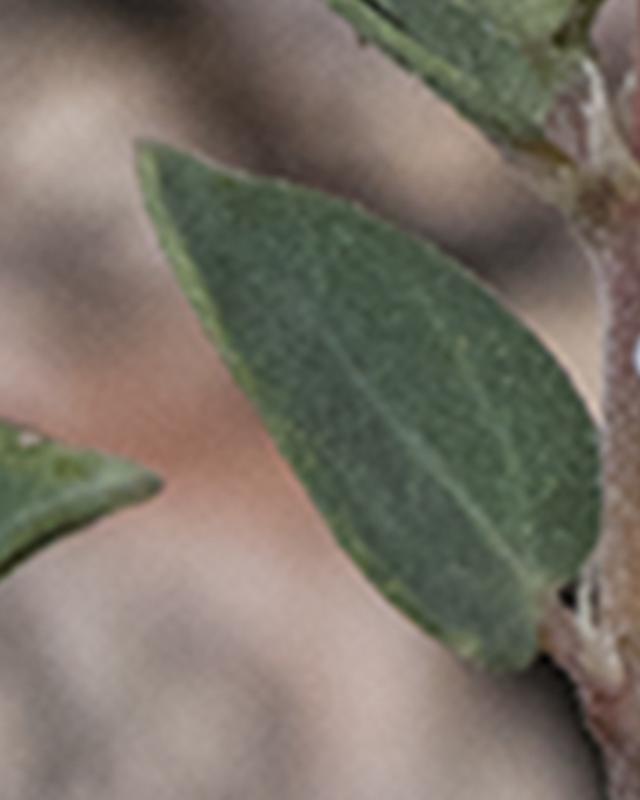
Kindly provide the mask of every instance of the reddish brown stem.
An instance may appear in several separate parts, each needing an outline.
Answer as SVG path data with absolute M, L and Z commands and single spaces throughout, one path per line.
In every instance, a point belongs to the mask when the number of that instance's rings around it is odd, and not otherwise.
M 544 632 L 549 651 L 572 676 L 579 690 L 587 722 L 604 753 L 609 776 L 610 800 L 640 800 L 640 168 L 631 151 L 640 143 L 640 95 L 635 95 L 629 144 L 622 141 L 610 109 L 605 84 L 595 64 L 584 61 L 581 81 L 560 99 L 549 120 L 548 133 L 569 162 L 541 182 L 542 189 L 566 212 L 591 260 L 599 295 L 604 344 L 604 379 L 602 453 L 603 524 L 599 545 L 582 575 L 577 613 L 570 619 L 556 607 L 550 610 Z
M 640 664 L 640 593 L 634 590 L 632 583 L 637 586 L 640 573 L 640 202 L 620 211 L 614 224 L 596 242 L 587 245 L 595 270 L 600 298 L 601 316 L 604 328 L 604 424 L 602 434 L 602 444 L 604 512 L 604 532 L 597 560 L 599 573 L 608 579 L 601 612 L 609 614 L 609 604 L 615 607 L 616 627 L 634 653 L 634 657 Z
M 597 279 L 604 329 L 604 422 L 602 438 L 603 535 L 590 567 L 591 579 L 598 592 L 597 608 L 588 610 L 592 617 L 594 646 L 602 660 L 608 664 L 606 680 L 599 680 L 597 674 L 588 674 L 580 680 L 580 688 L 590 726 L 603 748 L 608 765 L 612 800 L 640 800 L 640 581 L 640 408 L 640 202 L 635 201 L 617 209 L 607 228 L 587 243 Z

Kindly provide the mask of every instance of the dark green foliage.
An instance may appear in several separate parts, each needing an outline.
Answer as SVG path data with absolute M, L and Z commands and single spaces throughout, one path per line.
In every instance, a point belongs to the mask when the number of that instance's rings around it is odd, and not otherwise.
M 282 183 L 244 178 L 214 171 L 197 160 L 164 147 L 148 146 L 141 153 L 140 170 L 149 211 L 180 283 L 239 384 L 245 390 L 344 548 L 392 601 L 463 656 L 492 667 L 517 668 L 526 665 L 537 651 L 537 627 L 548 595 L 576 573 L 594 543 L 598 525 L 597 454 L 595 430 L 563 371 L 530 333 L 448 257 L 343 202 Z

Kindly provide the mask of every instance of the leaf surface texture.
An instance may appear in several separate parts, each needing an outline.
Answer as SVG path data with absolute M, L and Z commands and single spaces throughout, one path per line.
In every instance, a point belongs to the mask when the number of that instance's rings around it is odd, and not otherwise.
M 522 667 L 536 654 L 538 617 L 549 593 L 576 573 L 593 544 L 598 525 L 597 456 L 594 427 L 563 371 L 534 337 L 448 256 L 343 202 L 283 183 L 219 172 L 193 158 L 161 146 L 145 146 L 140 158 L 140 171 L 149 211 L 180 283 L 238 383 L 248 395 L 343 547 L 390 600 L 462 655 L 492 667 Z

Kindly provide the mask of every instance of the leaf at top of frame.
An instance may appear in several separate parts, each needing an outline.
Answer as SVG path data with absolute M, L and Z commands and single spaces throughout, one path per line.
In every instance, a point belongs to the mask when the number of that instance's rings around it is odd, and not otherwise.
M 536 654 L 539 621 L 551 593 L 575 575 L 593 545 L 598 527 L 598 459 L 594 427 L 564 372 L 537 340 L 467 273 L 432 246 L 409 237 L 344 202 L 280 182 L 225 173 L 169 148 L 147 145 L 140 155 L 140 174 L 150 215 L 180 284 L 239 385 L 243 388 L 345 550 L 389 599 L 464 657 L 494 668 L 523 668 Z
M 557 35 L 564 31 L 575 38 L 581 34 L 586 34 L 589 23 L 604 0 L 454 0 L 454 5 L 465 6 L 469 9 L 486 14 L 488 20 L 525 41 L 550 41 Z
M 360 36 L 375 43 L 410 71 L 414 72 L 492 138 L 503 143 L 529 148 L 539 148 L 545 144 L 544 122 L 559 94 L 575 81 L 582 61 L 588 57 L 587 29 L 602 0 L 324 0 L 351 23 Z

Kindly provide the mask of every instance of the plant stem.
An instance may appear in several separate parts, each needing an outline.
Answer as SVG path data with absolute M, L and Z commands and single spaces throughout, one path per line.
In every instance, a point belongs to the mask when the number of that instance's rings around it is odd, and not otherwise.
M 603 330 L 604 393 L 601 444 L 603 515 L 600 541 L 580 579 L 577 610 L 573 615 L 558 604 L 548 612 L 544 633 L 547 651 L 569 672 L 578 687 L 588 726 L 601 746 L 608 771 L 610 800 L 640 800 L 640 167 L 634 155 L 640 143 L 640 97 L 636 91 L 633 103 L 633 117 L 628 146 L 622 139 L 613 120 L 604 83 L 595 65 L 585 62 L 582 82 L 559 102 L 548 131 L 573 166 L 557 168 L 555 179 L 539 181 L 542 191 L 564 210 L 593 267 Z
M 602 747 L 608 773 L 610 800 L 640 800 L 640 592 L 638 588 L 640 572 L 640 197 L 637 160 L 640 150 L 640 54 L 636 53 L 636 74 L 632 105 L 632 123 L 629 135 L 629 158 L 617 159 L 628 176 L 626 191 L 612 193 L 608 213 L 601 226 L 588 219 L 578 219 L 582 242 L 591 261 L 598 291 L 601 321 L 603 326 L 604 366 L 603 428 L 601 437 L 603 512 L 601 540 L 587 570 L 591 596 L 590 607 L 583 601 L 579 614 L 590 619 L 591 648 L 608 667 L 607 680 L 601 681 L 594 670 L 587 670 L 577 679 L 589 726 Z M 601 179 L 606 179 L 606 170 L 600 170 Z M 638 0 L 638 21 L 640 25 L 640 4 Z M 593 124 L 593 120 L 585 119 L 585 125 Z
M 586 248 L 594 267 L 604 328 L 604 379 L 602 455 L 603 528 L 600 543 L 589 565 L 586 581 L 589 586 L 589 597 L 584 596 L 579 614 L 589 622 L 590 635 L 584 638 L 601 669 L 587 669 L 582 678 L 580 688 L 590 726 L 603 748 L 608 767 L 612 800 L 640 800 L 640 593 L 638 586 L 640 567 L 640 203 L 635 201 L 620 208 L 605 230 L 586 240 Z
M 603 515 L 600 541 L 579 579 L 576 609 L 571 611 L 557 599 L 550 603 L 542 633 L 543 647 L 572 678 L 578 689 L 586 723 L 601 748 L 607 772 L 609 800 L 640 800 L 640 319 L 640 176 L 626 183 L 628 188 L 636 183 L 636 189 L 625 194 L 610 193 L 607 214 L 599 207 L 597 220 L 588 212 L 594 206 L 578 202 L 573 210 L 571 222 L 591 262 L 596 283 L 603 326 L 604 370 L 603 426 L 601 432 L 601 444 Z M 585 186 L 593 192 L 594 174 L 586 176 Z M 629 165 L 632 173 L 638 172 L 635 164 Z

